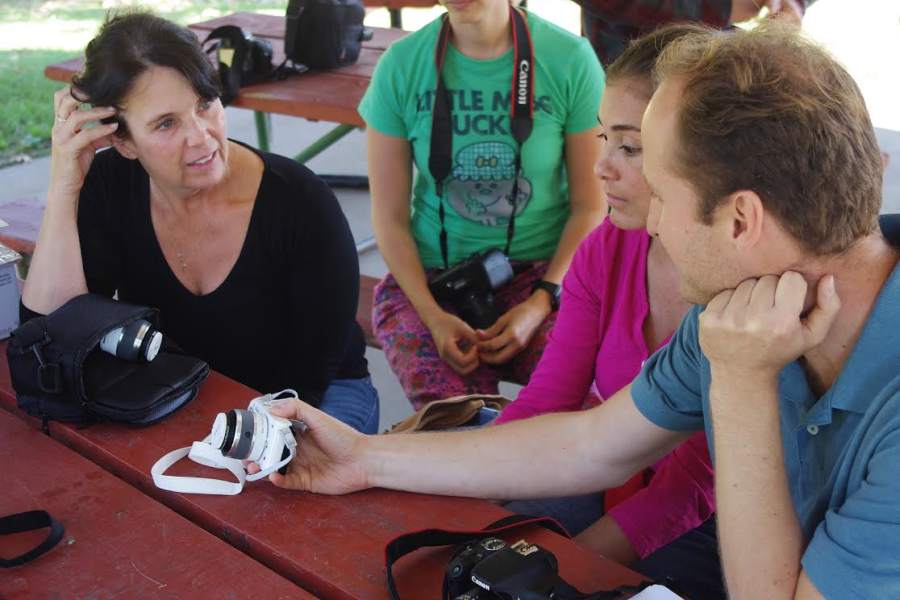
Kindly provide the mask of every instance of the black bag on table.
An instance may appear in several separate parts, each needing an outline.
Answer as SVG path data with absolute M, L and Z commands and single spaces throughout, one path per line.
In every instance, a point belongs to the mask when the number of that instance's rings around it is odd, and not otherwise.
M 289 0 L 286 13 L 285 54 L 287 59 L 313 69 L 330 69 L 352 64 L 356 62 L 361 51 L 362 41 L 371 39 L 373 31 L 364 27 L 365 9 L 361 0 Z
M 111 331 L 143 319 L 158 328 L 159 314 L 156 309 L 138 306 L 91 294 L 83 294 L 72 299 L 50 314 L 29 320 L 13 331 L 6 350 L 12 383 L 17 395 L 18 406 L 28 414 L 44 419 L 84 423 L 104 419 L 138 425 L 146 425 L 159 421 L 194 398 L 210 369 L 205 362 L 179 352 L 167 341 L 151 362 L 131 362 L 104 352 L 99 347 L 101 338 Z
M 240 87 L 268 80 L 273 76 L 275 68 L 272 63 L 273 51 L 271 44 L 265 39 L 257 38 L 237 26 L 231 25 L 224 25 L 213 30 L 201 44 L 206 53 L 215 53 L 214 61 L 217 66 L 222 92 L 221 100 L 224 105 L 229 105 L 238 94 Z

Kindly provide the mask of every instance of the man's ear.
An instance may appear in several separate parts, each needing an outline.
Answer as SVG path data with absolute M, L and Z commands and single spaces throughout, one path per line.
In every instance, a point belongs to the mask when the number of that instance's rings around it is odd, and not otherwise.
M 730 213 L 729 217 L 731 221 L 731 238 L 739 248 L 750 248 L 759 243 L 762 237 L 766 215 L 760 196 L 751 190 L 740 190 L 733 193 L 726 204 Z
M 120 136 L 116 134 L 113 134 L 113 144 L 117 151 L 124 157 L 131 160 L 137 159 L 138 156 L 133 143 L 129 137 L 125 136 Z

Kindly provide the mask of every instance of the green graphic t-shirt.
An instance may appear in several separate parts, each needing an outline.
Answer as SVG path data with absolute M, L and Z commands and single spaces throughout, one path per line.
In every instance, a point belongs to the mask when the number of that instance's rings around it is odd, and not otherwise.
M 450 265 L 464 260 L 477 251 L 505 247 L 518 146 L 509 130 L 513 50 L 494 60 L 472 60 L 449 45 L 443 73 L 451 104 L 453 135 L 453 166 L 444 186 L 445 217 Z M 535 101 L 534 128 L 522 151 L 522 174 L 519 180 L 515 230 L 509 257 L 519 260 L 549 259 L 553 254 L 570 211 L 564 155 L 564 135 L 582 132 L 595 126 L 605 73 L 588 42 L 528 12 L 527 18 L 535 53 Z M 411 229 L 425 267 L 443 267 L 439 242 L 440 222 L 438 213 L 439 201 L 428 165 L 436 71 L 433 57 L 442 19 L 437 20 L 392 44 L 378 63 L 371 84 L 358 108 L 367 125 L 384 134 L 404 138 L 410 141 L 417 173 L 413 189 Z

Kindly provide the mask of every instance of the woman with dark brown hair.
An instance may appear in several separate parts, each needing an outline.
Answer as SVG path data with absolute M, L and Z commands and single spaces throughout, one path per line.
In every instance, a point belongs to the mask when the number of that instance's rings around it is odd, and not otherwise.
M 358 262 L 350 229 L 331 190 L 311 171 L 289 159 L 259 151 L 228 138 L 216 72 L 191 31 L 144 11 L 110 16 L 85 51 L 85 70 L 66 88 L 56 93 L 50 182 L 44 219 L 23 295 L 23 320 L 40 313 L 49 313 L 76 295 L 93 292 L 160 309 L 163 332 L 186 352 L 205 360 L 215 369 L 261 392 L 293 388 L 306 400 L 362 431 L 375 432 L 378 424 L 378 397 L 368 377 L 363 336 L 355 320 L 358 297 Z

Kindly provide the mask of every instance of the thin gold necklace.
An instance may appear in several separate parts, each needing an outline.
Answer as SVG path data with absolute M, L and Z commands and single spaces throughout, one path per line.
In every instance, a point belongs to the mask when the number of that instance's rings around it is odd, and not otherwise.
M 209 218 L 201 230 L 196 233 L 192 232 L 188 233 L 195 238 L 193 244 L 188 252 L 182 252 L 180 240 L 175 243 L 175 255 L 182 270 L 186 271 L 188 267 L 188 260 L 194 258 L 203 240 L 211 228 L 213 219 Z
M 196 231 L 189 231 L 188 236 L 194 238 L 194 242 L 188 250 L 183 249 L 181 241 L 178 237 L 173 236 L 173 241 L 175 256 L 176 260 L 182 271 L 186 271 L 190 260 L 194 258 L 203 240 L 211 228 L 213 223 L 214 218 L 208 218 L 204 226 L 200 229 Z M 171 202 L 166 197 L 166 201 L 172 214 L 177 215 Z M 178 230 L 173 227 L 173 232 Z

